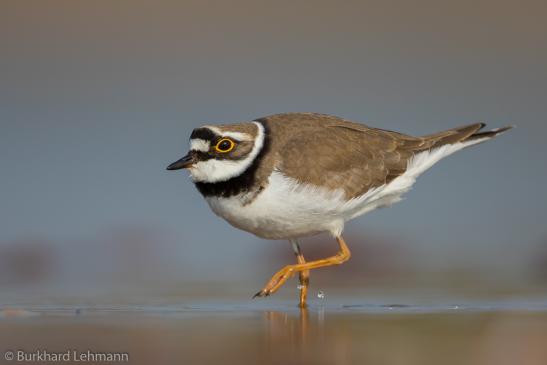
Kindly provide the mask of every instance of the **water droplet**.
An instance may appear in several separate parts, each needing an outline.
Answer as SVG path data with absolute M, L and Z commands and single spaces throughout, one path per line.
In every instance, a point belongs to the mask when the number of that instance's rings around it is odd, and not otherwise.
M 325 293 L 324 292 L 320 290 L 317 294 L 317 298 L 322 299 L 326 298 L 325 297 Z

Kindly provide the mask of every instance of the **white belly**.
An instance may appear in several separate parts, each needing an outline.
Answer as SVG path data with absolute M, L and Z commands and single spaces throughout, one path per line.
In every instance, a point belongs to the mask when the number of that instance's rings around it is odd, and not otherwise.
M 363 214 L 380 206 L 388 205 L 399 200 L 398 194 L 380 197 L 385 189 L 379 188 L 355 199 L 347 201 L 342 190 L 330 191 L 315 186 L 298 184 L 295 180 L 287 177 L 275 171 L 270 177 L 268 186 L 251 203 L 245 204 L 246 196 L 236 196 L 228 198 L 208 197 L 207 201 L 213 211 L 234 226 L 263 238 L 272 239 L 282 239 L 295 238 L 314 235 L 323 232 L 329 232 L 336 236 L 341 234 L 346 221 Z

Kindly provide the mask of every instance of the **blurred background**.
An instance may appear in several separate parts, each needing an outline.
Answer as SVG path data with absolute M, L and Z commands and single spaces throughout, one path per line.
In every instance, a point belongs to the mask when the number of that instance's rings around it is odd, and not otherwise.
M 185 174 L 165 171 L 166 165 L 185 154 L 191 130 L 205 123 L 246 121 L 278 112 L 303 111 L 333 114 L 373 126 L 421 135 L 484 120 L 492 128 L 514 123 L 518 128 L 496 140 L 459 153 L 441 162 L 421 177 L 404 202 L 357 219 L 346 226 L 347 238 L 354 255 L 348 264 L 315 272 L 310 279 L 313 289 L 354 291 L 381 288 L 437 287 L 452 290 L 481 287 L 502 292 L 547 288 L 547 174 L 546 157 L 547 73 L 547 4 L 543 1 L 307 1 L 64 1 L 3 1 L 0 5 L 0 290 L 2 298 L 19 291 L 65 293 L 151 291 L 161 287 L 177 292 L 193 291 L 235 293 L 246 300 L 280 267 L 295 260 L 287 242 L 265 241 L 238 230 L 214 215 Z M 303 241 L 304 254 L 314 259 L 334 253 L 337 245 L 325 235 Z M 283 292 L 295 297 L 294 281 Z

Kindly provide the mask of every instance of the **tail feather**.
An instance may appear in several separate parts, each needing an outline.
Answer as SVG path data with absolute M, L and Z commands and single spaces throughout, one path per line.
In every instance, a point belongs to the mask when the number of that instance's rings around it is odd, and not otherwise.
M 515 126 L 506 126 L 504 127 L 498 128 L 487 131 L 486 131 L 475 133 L 468 137 L 465 141 L 475 140 L 480 139 L 490 139 L 495 137 L 513 128 Z
M 429 135 L 423 137 L 425 140 L 430 142 L 428 147 L 431 149 L 437 148 L 447 144 L 464 143 L 469 142 L 470 145 L 491 139 L 511 129 L 514 126 L 508 126 L 487 131 L 479 131 L 487 125 L 484 123 L 477 123 Z
M 429 168 L 442 159 L 462 149 L 491 139 L 512 128 L 511 126 L 495 129 L 489 131 L 479 132 L 486 125 L 483 123 L 478 123 L 472 125 L 461 127 L 431 135 L 422 137 L 425 146 L 415 154 L 409 161 L 406 172 L 407 178 L 414 179 Z

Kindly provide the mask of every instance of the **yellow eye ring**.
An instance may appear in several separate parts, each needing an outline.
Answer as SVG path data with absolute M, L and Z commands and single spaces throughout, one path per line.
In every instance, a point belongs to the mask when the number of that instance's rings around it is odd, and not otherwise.
M 219 152 L 220 153 L 227 153 L 234 149 L 235 145 L 235 142 L 228 138 L 222 138 L 222 139 L 218 141 L 216 145 L 214 147 L 215 151 Z

